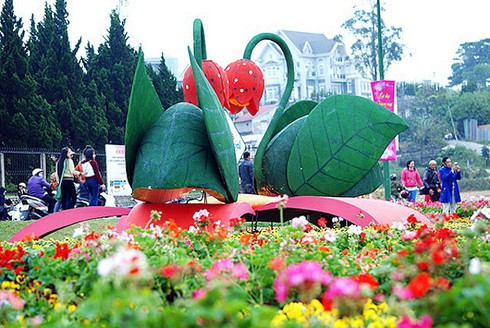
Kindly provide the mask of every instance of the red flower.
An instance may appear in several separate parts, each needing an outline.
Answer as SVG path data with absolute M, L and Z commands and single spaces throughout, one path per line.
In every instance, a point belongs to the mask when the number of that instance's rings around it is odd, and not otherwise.
M 224 106 L 232 113 L 235 114 L 241 111 L 245 106 L 251 115 L 255 115 L 259 109 L 259 105 L 264 89 L 264 82 L 263 75 L 260 69 L 256 64 L 249 60 L 244 59 L 240 59 L 228 65 L 225 69 L 229 81 L 230 93 L 229 104 Z
M 229 90 L 229 83 L 228 78 L 221 66 L 210 60 L 202 60 L 202 70 L 208 81 L 215 92 L 222 106 L 228 108 Z M 183 85 L 184 100 L 198 107 L 198 100 L 195 80 L 193 74 L 192 67 L 189 66 L 184 74 Z
M 428 273 L 424 272 L 418 275 L 413 279 L 408 284 L 407 288 L 411 293 L 413 297 L 418 298 L 423 297 L 431 287 L 430 275 Z
M 419 269 L 419 270 L 423 271 L 427 271 L 429 267 L 429 264 L 425 261 L 421 261 L 417 264 Z
M 367 233 L 363 232 L 360 234 L 361 240 L 359 241 L 364 242 L 365 240 L 366 234 Z
M 431 255 L 433 262 L 437 265 L 442 265 L 445 261 L 443 253 L 441 250 L 435 250 Z
M 277 256 L 269 262 L 269 268 L 270 268 L 275 271 L 281 271 L 286 265 L 286 263 L 283 257 L 279 256 Z
M 63 243 L 64 244 L 57 243 L 56 246 L 56 251 L 54 256 L 53 257 L 54 259 L 59 258 L 60 258 L 63 260 L 67 259 L 71 251 L 71 250 L 68 245 L 69 244 Z
M 367 284 L 372 290 L 376 290 L 377 289 L 379 285 L 375 277 L 374 277 L 368 273 L 362 273 L 355 276 L 352 276 L 351 278 L 356 281 L 360 284 Z
M 420 223 L 416 218 L 414 214 L 412 214 L 407 218 L 407 222 L 410 223 L 414 224 L 415 223 Z
M 327 220 L 323 217 L 321 217 L 318 221 L 318 225 L 321 227 L 323 227 L 327 222 Z
M 165 278 L 170 279 L 181 271 L 181 269 L 180 267 L 176 265 L 168 264 L 169 265 L 165 265 L 161 270 L 161 273 Z

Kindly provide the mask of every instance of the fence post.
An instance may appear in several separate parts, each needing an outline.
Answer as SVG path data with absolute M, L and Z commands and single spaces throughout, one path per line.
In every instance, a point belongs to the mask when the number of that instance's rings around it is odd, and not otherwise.
M 0 185 L 4 187 L 5 187 L 5 166 L 4 157 L 4 153 L 0 153 Z
M 44 176 L 45 180 L 48 175 L 48 173 L 46 171 L 47 168 L 46 163 L 46 154 L 42 153 L 44 154 L 40 154 L 40 168 L 42 169 L 43 173 L 43 178 Z

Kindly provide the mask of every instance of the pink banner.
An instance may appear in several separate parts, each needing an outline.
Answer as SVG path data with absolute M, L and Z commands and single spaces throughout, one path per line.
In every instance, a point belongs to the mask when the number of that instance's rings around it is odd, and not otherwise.
M 395 103 L 396 99 L 395 92 L 395 81 L 382 80 L 380 81 L 375 81 L 371 82 L 371 85 L 373 97 L 373 101 L 383 106 L 389 110 L 393 112 L 395 111 Z M 386 149 L 383 154 L 380 158 L 380 161 L 392 161 L 396 160 L 396 139 L 393 139 Z

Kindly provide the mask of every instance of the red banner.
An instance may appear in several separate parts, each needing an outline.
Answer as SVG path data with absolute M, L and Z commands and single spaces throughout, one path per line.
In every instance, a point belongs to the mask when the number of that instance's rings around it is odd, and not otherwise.
M 395 81 L 382 80 L 380 81 L 375 81 L 371 82 L 371 85 L 373 97 L 373 101 L 383 106 L 389 110 L 395 113 L 396 92 Z M 386 149 L 383 154 L 380 158 L 380 161 L 392 161 L 396 160 L 396 139 L 393 139 Z

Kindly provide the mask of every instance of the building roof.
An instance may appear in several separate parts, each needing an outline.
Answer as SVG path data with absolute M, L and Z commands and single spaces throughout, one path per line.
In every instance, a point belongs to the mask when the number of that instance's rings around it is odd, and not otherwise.
M 478 125 L 478 128 L 481 129 L 490 129 L 490 124 L 485 124 L 487 125 Z
M 277 104 L 272 104 L 270 105 L 264 105 L 259 107 L 259 110 L 255 116 L 256 117 L 258 117 L 260 116 L 269 110 L 277 107 Z M 233 121 L 236 123 L 250 121 L 255 117 L 248 113 L 244 114 L 235 120 Z
M 312 49 L 313 54 L 330 53 L 337 42 L 332 39 L 328 39 L 325 35 L 318 33 L 299 32 L 295 31 L 281 30 L 294 45 L 301 51 L 302 51 L 305 44 L 307 42 L 309 43 Z

